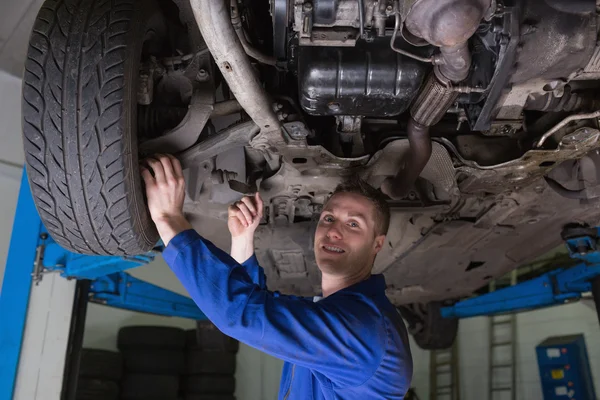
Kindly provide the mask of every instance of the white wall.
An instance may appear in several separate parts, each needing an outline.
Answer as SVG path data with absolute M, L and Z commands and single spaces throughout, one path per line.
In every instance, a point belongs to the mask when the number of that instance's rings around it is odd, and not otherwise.
M 120 327 L 132 325 L 151 325 L 170 326 L 191 329 L 195 327 L 195 321 L 183 318 L 161 316 L 130 311 L 89 303 L 84 336 L 84 347 L 100 348 L 110 350 L 116 350 L 116 335 Z M 132 276 L 180 294 L 187 295 L 186 291 L 173 273 L 161 257 L 157 257 L 153 263 L 127 271 Z
M 18 195 L 22 170 L 23 158 L 23 151 L 21 143 L 20 112 L 20 99 L 21 85 L 20 80 L 0 70 L 0 194 L 0 250 L 0 291 L 2 286 L 4 272 Z

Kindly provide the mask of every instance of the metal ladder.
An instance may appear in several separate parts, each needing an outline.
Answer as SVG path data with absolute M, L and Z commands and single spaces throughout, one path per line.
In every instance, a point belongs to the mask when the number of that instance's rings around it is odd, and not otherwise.
M 488 384 L 488 400 L 516 400 L 516 313 L 505 315 L 489 316 L 489 349 L 488 353 L 489 357 Z M 510 275 L 510 285 L 513 286 L 517 283 L 517 271 L 515 268 Z M 490 282 L 490 293 L 496 289 L 496 281 Z M 503 335 L 497 334 L 503 331 Z M 503 356 L 498 358 L 499 353 Z M 497 339 L 502 335 L 502 339 Z
M 434 350 L 430 351 L 430 400 L 460 400 L 459 374 L 458 336 L 452 347 L 444 350 Z

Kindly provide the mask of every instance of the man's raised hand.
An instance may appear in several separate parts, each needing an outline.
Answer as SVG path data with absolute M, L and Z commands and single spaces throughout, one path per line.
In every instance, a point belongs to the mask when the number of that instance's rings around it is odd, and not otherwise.
M 233 238 L 245 236 L 253 236 L 255 231 L 261 220 L 263 215 L 263 209 L 264 205 L 259 193 L 258 192 L 253 196 L 245 196 L 240 200 L 229 206 L 228 211 L 228 228 Z

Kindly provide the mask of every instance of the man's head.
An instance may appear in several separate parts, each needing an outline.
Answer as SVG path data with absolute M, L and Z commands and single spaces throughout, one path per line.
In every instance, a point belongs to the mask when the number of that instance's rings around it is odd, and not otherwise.
M 325 273 L 341 276 L 352 276 L 372 268 L 376 254 L 380 251 L 383 246 L 389 225 L 390 217 L 389 207 L 383 195 L 378 191 L 362 180 L 356 178 L 338 185 L 324 207 L 315 233 L 314 250 L 318 268 Z

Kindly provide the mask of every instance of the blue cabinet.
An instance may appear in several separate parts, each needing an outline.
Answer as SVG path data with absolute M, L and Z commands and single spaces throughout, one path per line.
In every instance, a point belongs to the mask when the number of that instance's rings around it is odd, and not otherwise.
M 536 350 L 544 400 L 596 400 L 591 372 L 585 342 L 583 335 L 570 335 L 570 336 L 549 337 L 537 346 Z

